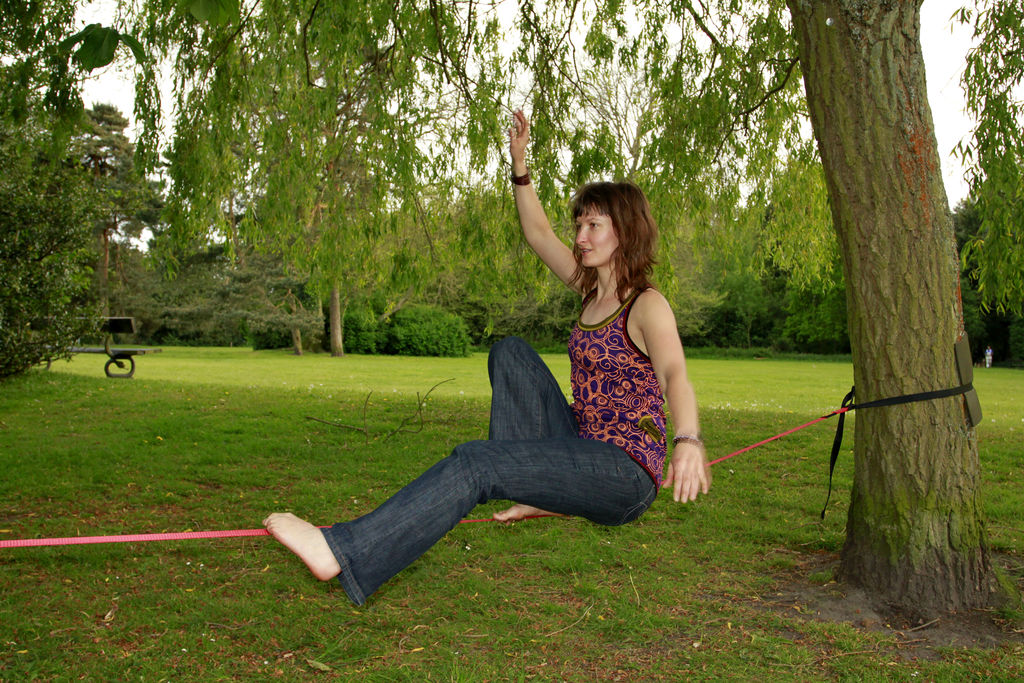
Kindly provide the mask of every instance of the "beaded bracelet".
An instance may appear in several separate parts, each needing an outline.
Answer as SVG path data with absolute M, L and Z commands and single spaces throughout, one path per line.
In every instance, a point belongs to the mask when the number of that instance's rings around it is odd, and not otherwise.
M 524 186 L 530 184 L 530 176 L 528 170 L 524 175 L 518 176 L 513 173 L 511 177 L 513 184 L 518 185 Z
M 686 434 L 678 434 L 672 439 L 673 447 L 681 442 L 685 442 L 693 444 L 699 447 L 703 447 L 704 446 L 703 442 L 699 436 Z

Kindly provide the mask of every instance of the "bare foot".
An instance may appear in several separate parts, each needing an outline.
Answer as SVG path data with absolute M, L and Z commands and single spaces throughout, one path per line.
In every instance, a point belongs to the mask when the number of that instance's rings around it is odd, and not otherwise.
M 317 579 L 324 581 L 332 579 L 341 572 L 341 568 L 320 529 L 290 513 L 273 513 L 262 522 L 273 537 L 283 544 L 303 561 Z
M 516 504 L 505 510 L 494 513 L 493 519 L 500 522 L 509 522 L 518 521 L 533 516 L 550 516 L 567 517 L 568 515 L 553 513 L 531 506 L 523 504 Z

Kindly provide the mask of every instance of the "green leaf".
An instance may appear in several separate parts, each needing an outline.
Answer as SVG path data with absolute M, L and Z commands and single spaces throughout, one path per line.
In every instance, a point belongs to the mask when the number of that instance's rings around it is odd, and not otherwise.
M 188 0 L 188 7 L 190 12 L 198 21 L 218 25 L 227 23 L 239 16 L 239 8 L 237 0 Z
M 134 36 L 126 34 L 121 34 L 120 37 L 122 41 L 132 52 L 139 63 L 145 62 L 146 58 L 146 53 L 144 48 L 142 45 Z
M 58 51 L 65 53 L 70 52 L 71 48 L 78 43 L 81 42 L 85 35 L 96 27 L 99 27 L 99 24 L 90 24 L 89 26 L 67 38 L 58 45 Z
M 75 60 L 86 70 L 91 70 L 105 66 L 113 61 L 115 53 L 120 37 L 119 32 L 113 29 L 94 24 L 85 28 L 81 47 L 75 52 Z
M 309 666 L 320 671 L 331 671 L 331 667 L 316 660 L 306 658 L 306 661 Z

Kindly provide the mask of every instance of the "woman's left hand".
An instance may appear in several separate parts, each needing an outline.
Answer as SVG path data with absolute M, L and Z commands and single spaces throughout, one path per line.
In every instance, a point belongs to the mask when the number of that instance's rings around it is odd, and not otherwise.
M 693 443 L 682 441 L 674 447 L 668 469 L 661 488 L 673 487 L 673 501 L 686 503 L 696 499 L 699 493 L 707 494 L 711 483 L 711 475 L 703 447 Z

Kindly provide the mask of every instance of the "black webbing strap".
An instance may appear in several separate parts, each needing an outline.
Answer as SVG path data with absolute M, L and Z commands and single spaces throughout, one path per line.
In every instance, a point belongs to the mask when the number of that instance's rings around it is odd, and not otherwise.
M 833 413 L 839 415 L 836 432 L 830 457 L 829 468 L 829 478 L 827 498 L 820 517 L 824 519 L 831 492 L 834 469 L 842 443 L 845 419 L 846 413 L 856 409 L 890 406 L 900 404 L 932 400 L 964 394 L 972 390 L 974 385 L 968 383 L 957 387 L 880 399 L 860 404 L 853 403 L 855 395 L 855 387 L 844 397 L 840 409 Z

